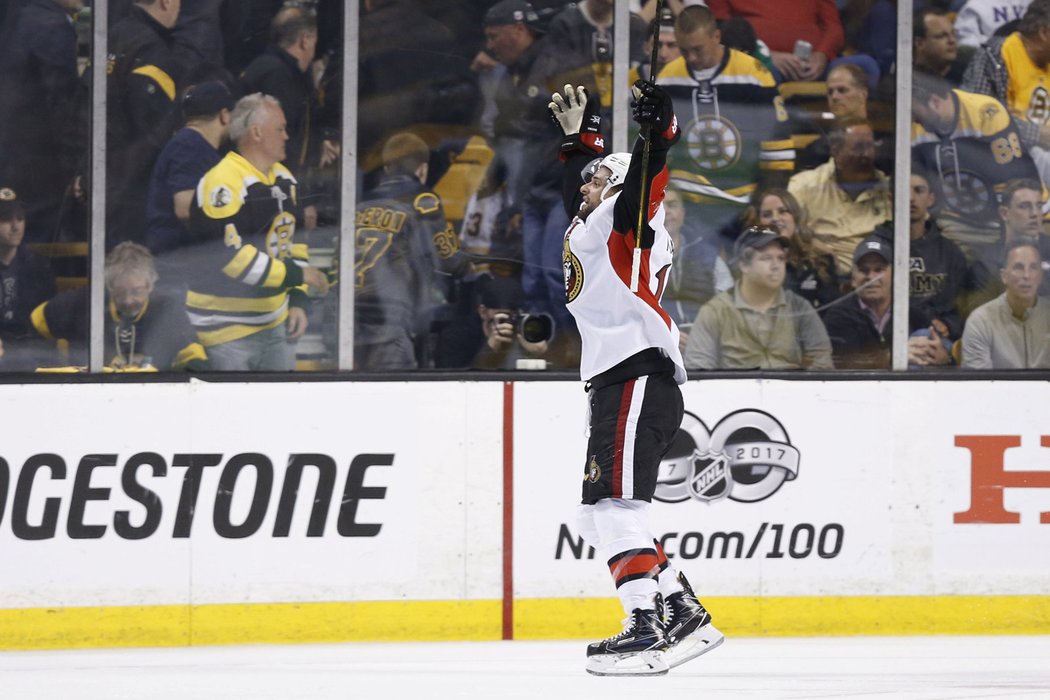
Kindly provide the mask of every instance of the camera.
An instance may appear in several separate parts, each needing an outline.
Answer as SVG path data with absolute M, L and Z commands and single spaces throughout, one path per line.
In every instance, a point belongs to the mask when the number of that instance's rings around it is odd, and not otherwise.
M 552 317 L 545 313 L 523 313 L 519 312 L 512 314 L 498 314 L 494 319 L 496 323 L 510 323 L 514 328 L 516 334 L 520 334 L 523 339 L 530 343 L 539 343 L 549 341 L 554 337 L 554 325 Z

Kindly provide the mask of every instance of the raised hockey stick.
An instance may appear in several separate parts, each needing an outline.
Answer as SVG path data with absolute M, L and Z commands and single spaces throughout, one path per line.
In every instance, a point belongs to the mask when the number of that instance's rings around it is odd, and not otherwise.
M 647 204 L 649 193 L 648 167 L 650 155 L 651 133 L 652 123 L 646 123 L 641 126 L 645 141 L 643 145 L 641 170 L 642 176 L 640 203 L 638 221 L 635 233 L 635 247 L 633 253 L 630 287 L 630 291 L 635 294 L 638 290 L 641 256 L 641 238 L 644 224 L 647 223 L 646 215 L 648 209 Z M 655 85 L 659 45 L 660 23 L 664 0 L 656 0 L 656 11 L 653 31 L 650 70 L 650 78 Z

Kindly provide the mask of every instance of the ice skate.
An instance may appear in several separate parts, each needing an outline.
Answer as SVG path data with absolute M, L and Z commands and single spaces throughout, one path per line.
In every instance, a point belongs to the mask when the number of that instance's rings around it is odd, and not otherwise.
M 710 651 L 723 643 L 725 636 L 713 626 L 711 616 L 696 597 L 688 581 L 680 571 L 677 578 L 683 587 L 683 591 L 668 596 L 666 600 L 666 616 L 664 628 L 669 647 L 663 657 L 669 668 L 673 668 Z
M 645 610 L 635 609 L 624 622 L 624 629 L 619 635 L 588 645 L 586 671 L 594 675 L 605 676 L 618 675 L 625 676 L 662 675 L 668 673 L 669 667 L 663 656 L 663 652 L 668 646 L 657 610 Z M 661 605 L 658 599 L 657 608 Z

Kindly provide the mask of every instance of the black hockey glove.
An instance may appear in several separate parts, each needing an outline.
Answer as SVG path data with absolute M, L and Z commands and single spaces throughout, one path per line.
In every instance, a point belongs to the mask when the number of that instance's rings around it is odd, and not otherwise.
M 644 80 L 638 80 L 632 88 L 633 99 L 632 104 L 633 118 L 639 125 L 651 124 L 656 133 L 666 141 L 672 142 L 678 139 L 678 125 L 674 114 L 672 98 L 665 90 L 654 83 Z
M 573 87 L 567 83 L 564 88 L 564 94 L 554 93 L 548 106 L 551 116 L 560 128 L 564 136 L 559 150 L 564 154 L 577 149 L 600 155 L 604 153 L 604 139 L 601 133 L 601 118 L 599 113 L 600 101 L 597 96 L 590 97 L 583 86 Z

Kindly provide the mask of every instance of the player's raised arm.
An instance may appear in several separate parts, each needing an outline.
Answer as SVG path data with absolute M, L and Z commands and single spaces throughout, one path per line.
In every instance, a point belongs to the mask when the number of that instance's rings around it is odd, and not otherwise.
M 625 234 L 632 233 L 638 225 L 643 195 L 648 206 L 638 241 L 638 247 L 645 249 L 652 247 L 654 234 L 649 224 L 663 198 L 668 179 L 666 164 L 668 151 L 681 135 L 670 95 L 655 83 L 639 79 L 632 88 L 634 99 L 632 106 L 634 120 L 643 127 L 635 143 L 623 190 L 615 205 L 613 231 Z M 642 171 L 644 166 L 646 170 L 644 192 Z M 647 160 L 644 155 L 647 146 L 649 152 Z
M 582 199 L 580 188 L 583 181 L 583 172 L 591 162 L 601 158 L 605 152 L 605 140 L 601 132 L 600 101 L 597 96 L 589 97 L 584 86 L 573 87 L 567 83 L 561 93 L 554 93 L 549 104 L 551 115 L 562 130 L 563 138 L 560 147 L 560 158 L 566 165 L 563 177 L 563 202 L 570 219 L 578 212 Z

